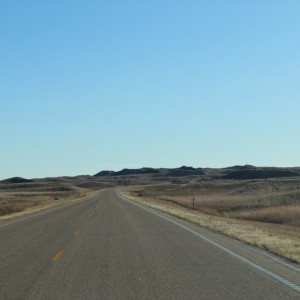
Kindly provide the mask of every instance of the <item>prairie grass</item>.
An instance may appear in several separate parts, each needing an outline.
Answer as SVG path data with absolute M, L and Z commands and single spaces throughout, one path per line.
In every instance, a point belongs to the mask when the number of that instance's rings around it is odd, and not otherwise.
M 223 233 L 237 239 L 259 247 L 296 262 L 300 263 L 300 232 L 298 227 L 279 224 L 274 224 L 249 220 L 243 220 L 239 218 L 231 218 L 212 215 L 180 205 L 172 201 L 166 201 L 159 198 L 148 198 L 144 196 L 137 196 L 137 188 L 132 189 L 128 188 L 126 189 L 122 189 L 122 193 L 133 200 L 158 210 L 169 213 L 180 218 L 185 219 L 206 227 Z
M 180 205 L 188 208 L 192 208 L 194 199 L 195 210 L 211 215 L 263 222 L 285 224 L 300 227 L 300 180 L 297 178 L 288 179 L 256 180 L 217 180 L 205 181 L 197 180 L 184 184 L 166 184 L 146 186 L 137 188 L 132 191 L 134 196 L 156 199 Z
M 84 192 L 84 189 L 76 187 L 70 186 L 65 185 L 57 183 L 31 183 L 12 184 L 0 184 L 0 216 L 17 213 L 31 208 L 40 205 L 47 203 L 54 202 L 60 199 L 65 199 L 69 197 L 74 197 L 78 196 Z
M 261 222 L 275 223 L 280 224 L 287 224 L 296 226 L 300 226 L 300 205 L 286 205 L 284 206 L 276 206 L 268 208 L 256 209 L 247 209 L 236 212 L 231 212 L 225 213 L 226 217 L 250 220 Z
M 95 192 L 106 187 L 110 187 L 116 185 L 113 179 L 109 178 L 105 179 L 89 176 L 77 176 L 73 177 L 59 177 L 35 179 L 19 182 L 8 180 L 0 181 L 0 221 L 18 217 L 18 215 L 26 214 L 32 212 L 32 210 L 38 210 L 75 200 L 84 196 Z

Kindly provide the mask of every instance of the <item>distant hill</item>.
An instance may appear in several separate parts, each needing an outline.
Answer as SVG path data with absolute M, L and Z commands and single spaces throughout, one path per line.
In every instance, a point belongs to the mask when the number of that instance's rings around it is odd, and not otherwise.
M 159 173 L 159 171 L 158 169 L 150 168 L 143 168 L 139 169 L 124 169 L 120 171 L 115 172 L 113 171 L 102 171 L 94 175 L 95 176 L 121 176 L 134 175 L 151 174 L 155 174 Z
M 102 171 L 94 175 L 95 177 L 102 176 L 110 176 L 114 174 L 116 172 L 112 171 L 104 170 L 106 171 Z
M 155 178 L 180 177 L 199 176 L 204 179 L 235 179 L 239 180 L 254 179 L 275 178 L 284 177 L 291 177 L 300 176 L 300 168 L 287 168 L 265 167 L 258 167 L 251 165 L 248 164 L 244 165 L 237 165 L 224 168 L 196 168 L 187 166 L 183 166 L 178 168 L 161 168 L 157 169 L 153 168 L 128 169 L 124 169 L 120 171 L 102 171 L 94 175 L 94 177 L 98 177 L 103 176 L 103 177 L 130 176 L 137 176 L 141 175 Z
M 229 167 L 223 168 L 226 170 L 243 170 L 256 169 L 256 167 L 252 165 L 247 164 L 243 166 L 239 165 Z
M 170 169 L 166 174 L 166 176 L 175 177 L 196 176 L 197 175 L 206 175 L 206 174 L 205 170 L 201 168 L 197 168 L 187 167 L 184 166 L 180 168 Z
M 115 172 L 113 171 L 102 171 L 94 175 L 95 176 L 119 176 L 140 175 L 150 175 L 161 176 L 174 177 L 189 176 L 202 175 L 206 175 L 206 174 L 205 170 L 201 168 L 197 168 L 182 166 L 183 167 L 170 169 L 166 168 L 156 169 L 152 168 L 130 169 L 124 169 L 120 171 Z
M 75 184 L 81 186 L 89 186 L 94 185 L 94 182 L 100 182 L 107 185 L 113 185 L 116 181 L 125 179 L 131 180 L 128 182 L 135 182 L 135 179 L 146 183 L 150 180 L 156 182 L 162 180 L 171 180 L 178 177 L 182 178 L 187 177 L 204 180 L 211 180 L 226 179 L 241 180 L 262 179 L 269 178 L 292 177 L 300 176 L 300 167 L 292 167 L 288 168 L 276 167 L 258 167 L 251 165 L 237 165 L 224 168 L 196 168 L 189 166 L 182 166 L 178 168 L 153 168 L 149 167 L 130 169 L 126 168 L 122 170 L 118 171 L 104 170 L 99 172 L 92 176 L 88 175 L 67 176 L 27 179 L 20 177 L 13 177 L 0 181 L 0 185 L 8 184 L 12 184 L 31 183 L 52 182 L 56 183 L 59 182 L 67 184 Z
M 20 177 L 11 177 L 13 178 L 9 178 L 1 181 L 3 183 L 22 183 L 33 182 L 33 180 L 27 179 Z
M 150 168 L 142 168 L 140 169 L 124 169 L 120 171 L 114 173 L 113 176 L 120 176 L 133 175 L 150 174 L 155 174 L 159 173 L 159 171 L 158 169 Z
M 247 179 L 260 179 L 269 178 L 286 177 L 290 177 L 299 176 L 300 174 L 297 172 L 291 170 L 273 169 L 247 169 L 243 170 L 235 171 L 229 173 L 222 178 L 229 179 L 238 179 L 242 180 Z

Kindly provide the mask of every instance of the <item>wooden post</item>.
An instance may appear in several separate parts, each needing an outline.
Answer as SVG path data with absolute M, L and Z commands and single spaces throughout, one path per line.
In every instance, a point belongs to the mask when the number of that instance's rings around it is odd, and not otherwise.
M 194 206 L 194 197 L 193 200 L 193 211 L 195 209 Z

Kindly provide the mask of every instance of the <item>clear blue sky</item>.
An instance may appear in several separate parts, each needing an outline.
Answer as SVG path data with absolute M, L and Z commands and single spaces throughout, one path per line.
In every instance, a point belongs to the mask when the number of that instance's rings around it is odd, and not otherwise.
M 104 169 L 118 170 L 127 167 L 175 167 L 183 165 L 198 167 L 221 167 L 238 164 L 248 164 L 271 166 L 300 166 L 300 0 L 274 0 L 240 1 L 234 0 L 160 1 L 94 1 L 90 0 L 48 1 L 1 1 L 0 16 L 0 131 L 0 179 L 16 176 L 35 177 L 66 175 L 93 174 Z

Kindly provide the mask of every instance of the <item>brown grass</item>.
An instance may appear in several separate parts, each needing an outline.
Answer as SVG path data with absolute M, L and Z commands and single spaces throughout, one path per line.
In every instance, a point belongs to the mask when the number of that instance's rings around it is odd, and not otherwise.
M 300 226 L 299 218 L 300 202 L 300 179 L 296 178 L 290 179 L 254 180 L 243 181 L 233 180 L 209 180 L 211 181 L 197 180 L 183 184 L 165 184 L 139 187 L 132 191 L 134 196 L 145 197 L 175 203 L 184 207 L 191 208 L 193 197 L 195 200 L 195 208 L 201 212 L 213 215 L 264 222 L 285 224 L 293 226 Z
M 250 220 L 261 222 L 275 223 L 280 224 L 287 224 L 300 227 L 300 205 L 286 205 L 284 206 L 278 206 L 253 210 L 249 210 L 245 209 L 244 211 L 232 212 L 227 212 L 225 215 L 226 217 Z
M 167 183 L 127 188 L 126 193 L 135 200 L 152 207 L 191 221 L 268 250 L 281 256 L 300 263 L 300 178 L 284 178 L 286 179 L 258 180 L 203 180 L 195 179 L 178 183 Z M 195 201 L 195 210 L 192 211 L 193 197 Z
M 210 215 L 177 204 L 173 202 L 161 200 L 161 199 L 148 198 L 144 196 L 137 196 L 135 187 L 133 191 L 129 188 L 126 189 L 122 189 L 122 193 L 133 200 L 148 206 L 184 219 L 188 220 L 206 227 L 223 233 L 229 236 L 259 247 L 296 262 L 300 263 L 300 232 L 298 228 L 291 226 L 250 221 Z
M 89 176 L 77 176 L 73 177 L 59 177 L 36 179 L 30 181 L 24 182 L 0 181 L 0 221 L 11 219 L 35 211 L 57 205 L 64 204 L 91 194 L 101 189 L 115 185 L 114 179 L 108 178 L 100 178 Z
M 40 182 L 28 182 L 30 183 L 10 184 L 0 184 L 0 217 L 34 209 L 36 207 L 46 206 L 60 202 L 65 200 L 69 200 L 81 197 L 89 191 L 87 189 L 81 188 L 66 184 L 57 182 L 58 183 Z

